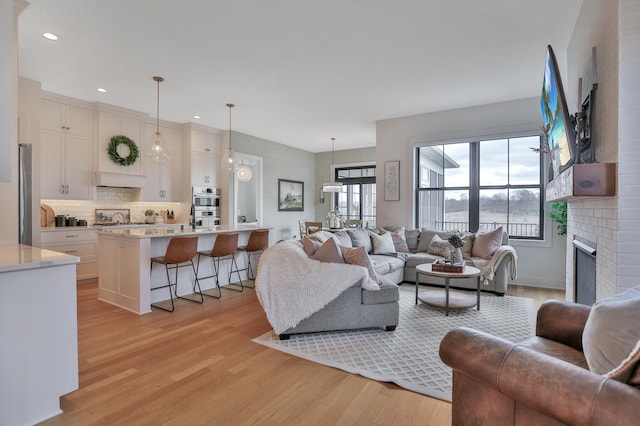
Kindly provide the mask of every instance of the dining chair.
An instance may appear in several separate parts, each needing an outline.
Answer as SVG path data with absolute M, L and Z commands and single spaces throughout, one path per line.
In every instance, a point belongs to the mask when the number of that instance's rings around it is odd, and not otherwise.
M 320 231 L 322 230 L 323 226 L 322 222 L 314 222 L 306 221 L 305 224 L 306 230 L 306 234 L 307 236 Z

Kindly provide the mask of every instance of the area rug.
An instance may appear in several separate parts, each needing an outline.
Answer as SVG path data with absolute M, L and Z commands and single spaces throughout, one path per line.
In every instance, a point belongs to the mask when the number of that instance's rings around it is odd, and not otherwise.
M 480 311 L 474 308 L 453 310 L 446 317 L 443 308 L 433 307 L 420 302 L 415 306 L 415 287 L 403 284 L 400 288 L 400 321 L 395 331 L 389 332 L 379 329 L 327 332 L 294 335 L 288 340 L 280 341 L 272 331 L 252 340 L 257 343 L 315 362 L 379 381 L 391 382 L 409 390 L 447 401 L 451 401 L 452 383 L 452 371 L 440 359 L 438 354 L 440 341 L 449 330 L 459 326 L 472 327 L 512 341 L 518 341 L 534 334 L 535 314 L 531 299 L 507 296 L 481 295 Z

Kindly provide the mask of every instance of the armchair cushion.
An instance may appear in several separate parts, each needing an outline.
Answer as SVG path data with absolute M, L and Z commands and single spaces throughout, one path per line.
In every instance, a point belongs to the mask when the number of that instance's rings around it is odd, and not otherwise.
M 605 374 L 618 367 L 630 354 L 640 339 L 640 293 L 640 286 L 601 300 L 593 306 L 585 325 L 583 336 L 584 353 L 590 370 L 598 374 Z

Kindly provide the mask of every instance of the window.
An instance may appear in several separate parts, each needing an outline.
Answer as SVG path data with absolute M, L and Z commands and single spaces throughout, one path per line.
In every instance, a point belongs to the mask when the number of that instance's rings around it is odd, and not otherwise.
M 335 194 L 334 202 L 338 208 L 343 219 L 361 219 L 363 226 L 375 227 L 376 217 L 376 168 L 373 164 L 372 166 L 365 166 L 342 168 L 336 168 L 336 181 L 344 183 L 341 192 Z
M 417 201 L 416 222 L 418 227 L 465 231 L 490 230 L 502 226 L 512 238 L 542 239 L 543 227 L 543 180 L 541 175 L 543 160 L 542 154 L 534 152 L 531 147 L 540 147 L 540 135 L 536 135 L 437 145 L 420 146 L 416 147 L 417 169 Z

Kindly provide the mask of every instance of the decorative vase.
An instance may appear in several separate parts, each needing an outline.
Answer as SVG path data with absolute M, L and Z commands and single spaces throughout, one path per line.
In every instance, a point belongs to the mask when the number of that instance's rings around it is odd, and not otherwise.
M 144 223 L 145 222 L 147 224 L 153 224 L 155 221 L 155 219 L 153 215 L 145 215 Z
M 461 248 L 455 248 L 453 249 L 455 250 L 451 251 L 450 258 L 451 263 L 455 265 L 459 265 L 463 264 L 463 258 L 461 250 Z
M 339 228 L 339 219 L 337 216 L 334 216 L 330 217 L 330 228 Z

